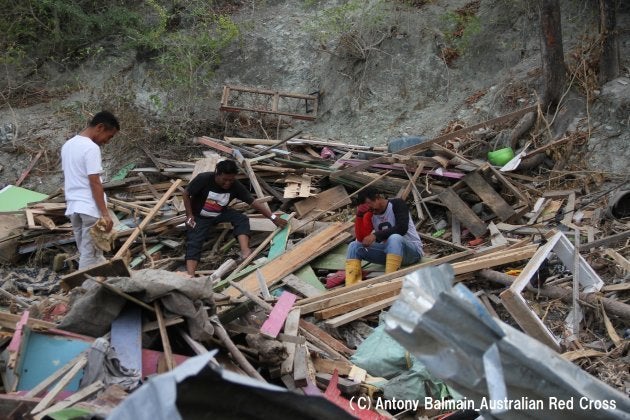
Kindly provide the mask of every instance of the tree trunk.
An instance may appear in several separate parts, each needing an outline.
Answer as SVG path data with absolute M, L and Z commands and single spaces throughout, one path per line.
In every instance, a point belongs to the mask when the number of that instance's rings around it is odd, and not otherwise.
M 558 105 L 565 86 L 566 70 L 563 55 L 563 49 L 561 19 L 559 0 L 540 0 L 541 47 L 542 57 L 542 63 L 544 82 L 541 107 L 545 110 L 549 109 Z
M 599 82 L 603 84 L 619 76 L 620 68 L 620 56 L 618 40 L 618 35 L 616 25 L 616 18 L 617 0 L 599 0 L 600 10 L 600 31 L 602 43 L 602 52 L 599 64 Z

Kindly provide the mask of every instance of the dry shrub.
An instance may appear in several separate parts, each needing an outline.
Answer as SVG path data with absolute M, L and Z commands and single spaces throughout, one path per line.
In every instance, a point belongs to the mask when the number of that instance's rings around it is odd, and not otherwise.
M 443 61 L 445 62 L 447 66 L 451 67 L 453 63 L 460 55 L 458 51 L 454 48 L 450 47 L 443 47 L 442 46 L 440 55 Z
M 570 80 L 576 84 L 581 93 L 585 95 L 590 101 L 594 100 L 593 90 L 599 89 L 598 75 L 600 58 L 602 49 L 601 39 L 593 36 L 584 36 L 581 43 L 578 43 L 566 56 L 567 69 L 570 75 Z
M 472 95 L 465 99 L 465 103 L 470 107 L 471 106 L 475 103 L 487 93 L 487 89 L 483 89 L 477 91 Z

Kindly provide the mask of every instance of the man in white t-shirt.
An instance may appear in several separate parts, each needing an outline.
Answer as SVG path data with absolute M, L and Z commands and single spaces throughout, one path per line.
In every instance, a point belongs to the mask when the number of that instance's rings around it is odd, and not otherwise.
M 67 204 L 66 215 L 71 220 L 76 243 L 80 255 L 79 264 L 80 270 L 105 261 L 102 250 L 95 246 L 88 230 L 102 217 L 107 232 L 111 231 L 113 224 L 106 205 L 106 200 L 101 180 L 102 164 L 100 147 L 108 143 L 111 139 L 120 129 L 119 122 L 113 114 L 107 111 L 101 111 L 95 115 L 86 128 L 63 145 L 61 150 L 62 166 L 64 174 L 64 191 Z

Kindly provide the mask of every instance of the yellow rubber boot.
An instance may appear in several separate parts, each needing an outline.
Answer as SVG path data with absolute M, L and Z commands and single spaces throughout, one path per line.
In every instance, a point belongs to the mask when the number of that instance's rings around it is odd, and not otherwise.
M 347 259 L 345 267 L 345 285 L 347 286 L 355 284 L 361 281 L 362 279 L 361 260 L 355 259 Z
M 394 254 L 387 254 L 386 257 L 385 272 L 386 274 L 395 272 L 399 270 L 401 266 L 402 262 L 402 256 Z

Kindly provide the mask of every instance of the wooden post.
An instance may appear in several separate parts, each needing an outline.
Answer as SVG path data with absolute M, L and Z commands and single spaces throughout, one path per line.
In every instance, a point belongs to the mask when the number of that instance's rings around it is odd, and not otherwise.
M 124 254 L 138 236 L 143 229 L 145 228 L 167 200 L 180 185 L 183 181 L 180 179 L 174 182 L 168 190 L 156 204 L 151 211 L 143 220 L 138 227 L 136 227 L 132 233 L 126 241 L 114 256 L 114 259 L 118 258 L 122 258 Z
M 171 371 L 174 369 L 174 365 L 173 356 L 164 319 L 159 303 L 156 300 L 154 303 L 154 307 L 158 323 L 160 334 L 162 341 L 164 351 L 164 355 L 166 360 L 166 365 L 168 370 Z

